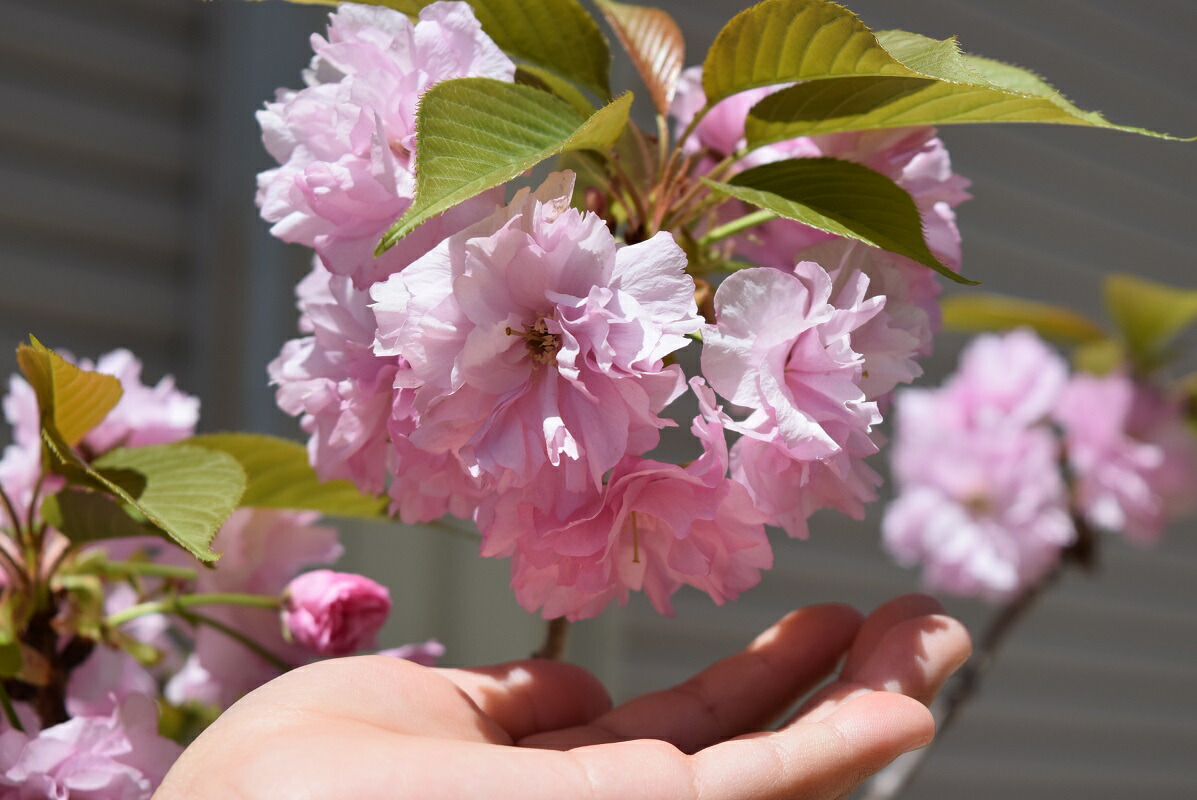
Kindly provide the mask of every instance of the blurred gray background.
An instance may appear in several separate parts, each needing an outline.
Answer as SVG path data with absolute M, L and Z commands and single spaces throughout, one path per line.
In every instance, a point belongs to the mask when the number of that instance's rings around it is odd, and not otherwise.
M 14 367 L 10 348 L 32 331 L 50 345 L 91 356 L 126 345 L 145 359 L 149 378 L 174 372 L 184 388 L 203 397 L 205 430 L 237 428 L 296 435 L 298 426 L 275 410 L 263 368 L 294 330 L 293 284 L 306 268 L 307 254 L 271 240 L 253 205 L 253 175 L 269 165 L 252 113 L 280 86 L 296 86 L 326 10 L 276 3 L 182 0 L 0 0 L 0 343 L 4 375 Z M 1149 551 L 1106 540 L 1098 575 L 1070 575 L 1016 632 L 979 697 L 907 796 L 922 798 L 1194 798 L 1197 790 L 1197 541 L 1189 521 Z M 957 126 L 943 131 L 959 172 L 973 179 L 975 199 L 960 209 L 966 272 L 990 289 L 1039 297 L 1100 315 L 1100 279 L 1107 271 L 1125 271 L 1180 285 L 1197 286 L 1193 257 L 1197 249 L 1197 146 L 1074 128 Z M 899 27 L 937 37 L 958 35 L 966 50 L 1020 64 L 1044 74 L 1082 107 L 1102 110 L 1113 120 L 1181 134 L 1196 135 L 1197 5 L 1190 0 L 904 0 L 856 0 L 848 4 L 873 28 Z M 865 609 L 918 586 L 915 574 L 895 568 L 880 551 L 875 514 L 859 525 L 831 515 L 817 520 L 809 543 L 775 538 L 778 566 L 736 604 L 717 609 L 703 596 L 682 592 L 676 620 L 660 618 L 643 601 L 576 626 L 569 656 L 601 674 L 618 698 L 667 685 L 746 643 L 754 633 L 791 608 L 811 602 L 845 601 Z M 346 525 L 347 566 L 391 584 L 397 603 L 385 645 L 436 636 L 448 645 L 451 663 L 478 663 L 525 656 L 539 640 L 541 624 L 517 608 L 507 587 L 506 563 L 480 561 L 471 538 L 434 530 Z M 687 33 L 690 63 L 698 63 L 721 23 L 749 3 L 663 1 Z M 946 336 L 929 368 L 930 380 L 950 369 L 961 341 Z M 980 604 L 948 602 L 978 632 L 990 611 Z M 617 86 L 636 88 L 634 75 L 617 53 Z

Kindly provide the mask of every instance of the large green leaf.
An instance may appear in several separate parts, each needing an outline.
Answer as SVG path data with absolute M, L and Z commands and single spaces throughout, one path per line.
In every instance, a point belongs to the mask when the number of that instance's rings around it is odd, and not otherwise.
M 595 106 L 577 86 L 551 72 L 538 67 L 522 65 L 516 68 L 515 79 L 516 83 L 551 93 L 570 104 L 573 108 L 586 117 L 592 115 L 596 110 Z
M 576 0 L 473 0 L 471 4 L 485 32 L 506 52 L 516 58 L 546 69 L 570 80 L 576 81 L 606 100 L 612 96 L 609 87 L 610 52 L 596 21 Z
M 387 518 L 385 502 L 379 498 L 364 495 L 349 481 L 321 481 L 310 464 L 306 450 L 302 445 L 288 440 L 258 434 L 227 433 L 196 436 L 186 444 L 226 453 L 237 459 L 247 475 L 248 484 L 240 505 L 247 507 L 319 511 L 327 515 L 372 519 Z
M 859 164 L 830 158 L 784 160 L 759 166 L 739 173 L 728 184 L 703 179 L 714 190 L 787 218 L 836 235 L 853 239 L 915 260 L 960 283 L 975 285 L 938 261 L 925 242 L 919 211 L 908 193 L 887 177 Z
M 942 304 L 944 329 L 965 332 L 1005 331 L 1021 327 L 1029 327 L 1045 338 L 1065 344 L 1081 344 L 1103 341 L 1107 338 L 1102 328 L 1090 319 L 1069 309 L 1050 304 L 995 294 L 968 292 L 946 298 Z
M 800 136 L 909 126 L 996 123 L 1039 123 L 1104 128 L 1169 139 L 1178 138 L 1144 129 L 1111 123 L 1100 114 L 1079 109 L 1037 75 L 1026 70 L 986 58 L 958 54 L 954 40 L 938 41 L 899 30 L 877 33 L 879 40 L 919 74 L 899 76 L 858 76 L 799 84 L 772 94 L 753 107 L 745 124 L 749 149 Z
M 137 498 L 109 481 L 107 488 L 180 545 L 202 560 L 214 560 L 220 557 L 209 548 L 213 537 L 238 504 L 246 489 L 246 475 L 236 459 L 225 453 L 185 444 L 173 444 L 114 450 L 94 462 L 97 469 L 127 470 L 139 473 L 145 478 L 145 488 Z
M 18 365 L 36 393 L 42 425 L 50 424 L 67 445 L 73 447 L 101 422 L 120 400 L 122 392 L 119 380 L 112 376 L 83 370 L 68 362 L 30 336 L 31 345 L 21 345 L 17 351 Z
M 78 543 L 108 539 L 157 535 L 160 531 L 145 522 L 131 517 L 111 495 L 79 487 L 68 487 L 46 498 L 42 505 L 41 516 L 48 524 L 61 532 L 73 542 Z
M 703 63 L 703 87 L 709 104 L 750 88 L 794 82 L 853 76 L 890 75 L 919 78 L 920 73 L 905 65 L 887 51 L 868 28 L 851 12 L 839 5 L 823 0 L 766 0 L 734 16 L 718 35 Z
M 631 58 L 651 96 L 658 112 L 663 115 L 668 114 L 678 83 L 685 56 L 684 38 L 680 29 L 671 16 L 660 9 L 605 0 L 595 0 L 598 6 Z
M 427 220 L 488 189 L 511 180 L 547 158 L 567 151 L 587 149 L 603 151 L 612 145 L 626 125 L 632 97 L 628 92 L 586 119 L 566 102 L 536 88 L 482 78 L 468 78 L 441 82 L 427 91 L 421 100 L 417 122 L 417 182 L 414 202 L 379 243 L 378 252 L 383 252 Z
M 1182 289 L 1152 282 L 1128 275 L 1117 274 L 1106 277 L 1103 289 L 1107 307 L 1136 362 L 1147 368 L 1157 366 L 1167 345 L 1186 328 L 1197 321 L 1197 290 Z

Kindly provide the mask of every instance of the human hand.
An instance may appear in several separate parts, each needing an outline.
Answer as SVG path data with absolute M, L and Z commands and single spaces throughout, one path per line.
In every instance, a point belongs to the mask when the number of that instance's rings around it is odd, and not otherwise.
M 842 797 L 901 753 L 928 744 L 935 726 L 926 705 L 970 652 L 969 634 L 930 597 L 912 594 L 892 601 L 866 618 L 845 606 L 813 606 L 792 613 L 756 638 L 744 651 L 717 663 L 675 688 L 639 697 L 614 709 L 596 677 L 561 661 L 531 660 L 478 669 L 430 669 L 397 659 L 372 656 L 325 661 L 293 671 L 250 693 L 221 717 L 179 758 L 154 800 L 370 800 L 374 798 L 651 799 L 719 800 L 784 798 L 818 800 Z M 767 729 L 792 703 L 822 683 L 844 659 L 838 677 L 811 697 L 776 732 Z

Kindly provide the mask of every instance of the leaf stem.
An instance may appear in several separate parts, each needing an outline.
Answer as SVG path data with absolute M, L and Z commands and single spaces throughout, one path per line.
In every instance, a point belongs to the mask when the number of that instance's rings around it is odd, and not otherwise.
M 12 728 L 24 733 L 25 730 L 16 712 L 2 680 L 0 680 L 0 706 L 2 706 L 4 714 Z
M 276 609 L 280 606 L 280 599 L 276 596 L 213 593 L 205 594 L 187 595 L 164 600 L 145 602 L 127 608 L 108 617 L 106 622 L 109 626 L 116 627 L 134 619 L 147 615 L 164 613 L 185 616 L 192 613 L 188 610 L 198 606 L 213 605 Z
M 699 239 L 699 245 L 705 247 L 739 234 L 747 230 L 777 218 L 777 214 L 771 211 L 761 209 L 742 216 L 725 224 L 711 230 Z
M 11 498 L 0 485 L 0 497 L 7 512 L 13 523 L 13 529 L 19 538 L 22 532 L 22 524 Z
M 193 568 L 163 565 L 147 562 L 129 561 L 131 562 L 106 562 L 96 568 L 97 573 L 107 576 L 116 577 L 129 577 L 133 576 L 152 577 L 187 581 L 197 579 L 197 570 Z

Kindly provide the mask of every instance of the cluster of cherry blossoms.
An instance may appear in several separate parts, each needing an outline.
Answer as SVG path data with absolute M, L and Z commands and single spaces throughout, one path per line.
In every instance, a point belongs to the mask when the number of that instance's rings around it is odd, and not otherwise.
M 883 527 L 885 545 L 901 564 L 922 564 L 924 582 L 933 589 L 997 600 L 1011 599 L 1059 564 L 1063 552 L 1091 527 L 1124 535 L 1140 545 L 1157 542 L 1168 522 L 1197 508 L 1197 438 L 1186 427 L 1182 401 L 1122 370 L 1102 376 L 1070 372 L 1065 361 L 1032 333 L 1020 331 L 1001 336 L 982 336 L 962 353 L 959 369 L 938 389 L 902 389 L 895 398 L 895 439 L 892 458 L 899 495 L 886 512 Z
M 614 220 L 574 207 L 575 175 L 555 172 L 537 190 L 520 189 L 506 205 L 491 191 L 434 218 L 377 258 L 372 250 L 389 223 L 411 203 L 419 154 L 412 113 L 419 93 L 439 81 L 467 76 L 512 81 L 515 68 L 484 33 L 465 2 L 438 2 L 423 8 L 417 22 L 383 8 L 345 5 L 332 14 L 300 91 L 283 90 L 259 117 L 267 146 L 281 165 L 259 176 L 259 203 L 276 236 L 315 249 L 313 272 L 298 287 L 301 337 L 288 343 L 269 369 L 281 408 L 302 418 L 312 464 L 324 479 L 349 479 L 365 492 L 389 495 L 392 514 L 411 524 L 451 514 L 478 522 L 484 556 L 511 558 L 515 595 L 527 609 L 578 620 L 643 589 L 663 613 L 680 585 L 695 586 L 720 604 L 755 584 L 772 562 L 765 523 L 805 537 L 811 513 L 829 507 L 859 518 L 881 480 L 863 459 L 877 452 L 881 409 L 894 387 L 917 377 L 939 321 L 935 275 L 913 261 L 780 218 L 731 239 L 725 248 L 760 265 L 727 275 L 708 306 L 700 289 L 720 276 L 701 273 L 673 233 L 662 230 L 633 243 L 619 241 Z M 969 197 L 932 128 L 799 138 L 755 151 L 730 170 L 785 158 L 833 157 L 870 165 L 912 192 L 940 258 L 958 265 L 960 245 L 952 208 Z M 747 91 L 714 106 L 684 143 L 694 182 L 743 147 L 746 109 L 770 90 Z M 687 466 L 653 459 L 672 402 L 689 393 L 701 410 L 690 425 L 703 454 Z M 680 132 L 705 102 L 693 70 L 679 86 L 672 113 Z M 686 376 L 678 352 L 702 340 L 701 375 Z M 687 238 L 721 221 L 718 215 L 687 232 Z M 743 213 L 728 203 L 719 215 Z
M 111 538 L 101 515 L 91 519 L 95 528 L 76 542 L 44 520 L 41 509 L 66 483 L 44 463 L 37 395 L 26 380 L 13 376 L 2 408 L 14 434 L 0 461 L 0 557 L 0 595 L 7 625 L 17 620 L 24 664 L 16 674 L 3 674 L 3 696 L 12 705 L 0 719 L 0 797 L 45 797 L 148 798 L 182 748 L 158 734 L 157 697 L 186 717 L 217 712 L 286 669 L 323 657 L 369 650 L 390 609 L 388 590 L 362 576 L 321 570 L 295 576 L 303 569 L 335 563 L 342 550 L 334 528 L 316 524 L 316 513 L 246 508 L 235 510 L 215 535 L 214 545 L 223 555 L 216 569 L 196 569 L 193 557 L 181 548 L 154 536 Z M 199 413 L 199 400 L 176 389 L 169 377 L 152 386 L 141 383 L 141 365 L 129 351 L 118 350 L 79 367 L 118 378 L 122 392 L 119 402 L 80 442 L 77 449 L 93 461 L 118 448 L 141 448 L 180 442 L 193 435 Z M 432 642 L 389 653 L 428 663 L 442 652 L 438 643 Z

